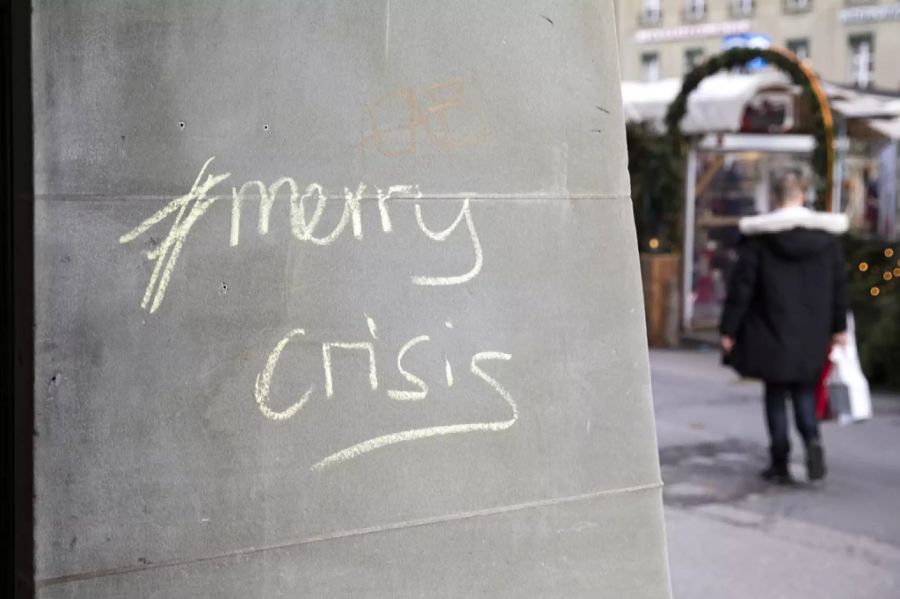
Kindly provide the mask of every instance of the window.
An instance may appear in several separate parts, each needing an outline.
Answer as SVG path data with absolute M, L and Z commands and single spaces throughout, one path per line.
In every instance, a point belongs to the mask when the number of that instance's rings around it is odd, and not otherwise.
M 661 75 L 660 68 L 660 62 L 658 53 L 654 52 L 652 53 L 645 53 L 641 55 L 642 76 L 644 81 L 650 82 L 659 80 Z
M 699 65 L 702 61 L 704 52 L 702 48 L 689 48 L 685 50 L 684 56 L 685 60 L 685 65 L 684 70 L 686 74 Z
M 809 41 L 805 38 L 798 38 L 796 39 L 789 39 L 786 43 L 787 49 L 791 51 L 801 62 L 810 59 L 809 46 Z
M 730 4 L 732 16 L 741 17 L 749 16 L 753 14 L 755 6 L 754 0 L 731 0 L 731 4 Z
M 706 5 L 705 0 L 685 0 L 685 6 L 683 16 L 686 21 L 696 21 L 704 19 L 706 14 Z
M 872 85 L 873 72 L 874 68 L 873 51 L 873 37 L 871 34 L 853 35 L 849 38 L 850 51 L 849 82 L 858 87 L 865 88 Z
M 639 18 L 640 24 L 645 25 L 655 25 L 661 23 L 661 0 L 642 0 L 641 11 Z
M 811 8 L 812 0 L 785 0 L 785 10 L 788 12 L 802 12 L 807 11 Z

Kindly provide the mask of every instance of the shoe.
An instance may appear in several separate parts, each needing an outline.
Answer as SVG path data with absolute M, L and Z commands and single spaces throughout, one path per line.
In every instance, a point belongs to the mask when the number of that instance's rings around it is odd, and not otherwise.
M 778 485 L 789 485 L 794 483 L 794 480 L 790 474 L 786 467 L 780 467 L 773 465 L 759 473 L 765 481 Z
M 817 440 L 810 443 L 807 447 L 807 471 L 809 480 L 812 481 L 822 480 L 825 476 L 827 471 L 825 465 L 823 448 L 821 442 Z

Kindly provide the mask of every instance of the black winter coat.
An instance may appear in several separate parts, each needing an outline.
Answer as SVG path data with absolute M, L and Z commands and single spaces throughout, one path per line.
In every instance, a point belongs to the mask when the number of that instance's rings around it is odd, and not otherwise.
M 822 214 L 799 208 L 795 208 L 742 220 L 741 227 L 744 234 L 739 245 L 739 258 L 732 272 L 720 325 L 721 333 L 734 339 L 735 345 L 725 361 L 744 376 L 780 383 L 815 383 L 825 363 L 832 334 L 845 331 L 848 304 L 847 275 L 842 249 L 836 234 L 846 230 L 846 218 L 841 215 Z

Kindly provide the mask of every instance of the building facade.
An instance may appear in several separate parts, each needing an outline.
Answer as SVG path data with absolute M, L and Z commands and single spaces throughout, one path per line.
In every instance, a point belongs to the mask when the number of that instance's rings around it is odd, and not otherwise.
M 809 62 L 823 78 L 832 82 L 891 91 L 900 91 L 900 3 L 890 0 L 615 0 L 622 78 L 626 80 L 652 80 L 682 76 L 706 57 L 720 52 L 731 44 L 787 47 Z

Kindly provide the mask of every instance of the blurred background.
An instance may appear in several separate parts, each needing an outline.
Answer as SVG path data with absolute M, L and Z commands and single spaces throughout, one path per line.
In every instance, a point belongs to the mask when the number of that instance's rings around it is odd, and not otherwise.
M 853 279 L 853 306 L 857 321 L 857 339 L 864 368 L 873 385 L 900 390 L 900 252 L 895 253 L 898 234 L 898 141 L 900 137 L 900 3 L 883 0 L 616 0 L 623 97 L 627 122 L 632 190 L 643 259 L 650 342 L 655 347 L 714 342 L 729 271 L 736 258 L 737 222 L 741 216 L 769 211 L 771 174 L 789 166 L 799 167 L 810 176 L 810 204 L 818 209 L 846 212 L 852 224 L 845 248 Z M 788 59 L 740 56 L 741 49 L 776 50 L 798 63 L 794 68 Z M 683 118 L 670 127 L 665 116 L 677 99 L 683 102 Z M 688 96 L 678 98 L 685 78 L 696 86 Z M 722 58 L 732 55 L 738 66 L 722 66 Z M 830 113 L 825 124 L 817 95 Z
M 900 3 L 889 0 L 615 0 L 631 182 L 641 259 L 673 585 L 674 597 L 900 597 L 900 345 L 900 262 L 897 173 L 900 132 Z M 787 167 L 799 167 L 809 178 L 808 204 L 817 210 L 847 213 L 852 227 L 844 242 L 859 359 L 871 387 L 874 418 L 845 426 L 827 420 L 822 424 L 831 472 L 825 484 L 774 488 L 755 477 L 768 458 L 760 386 L 722 367 L 718 349 L 718 323 L 738 239 L 738 219 L 772 209 L 771 185 L 774 174 Z M 801 479 L 804 475 L 802 452 L 794 451 L 793 471 Z

